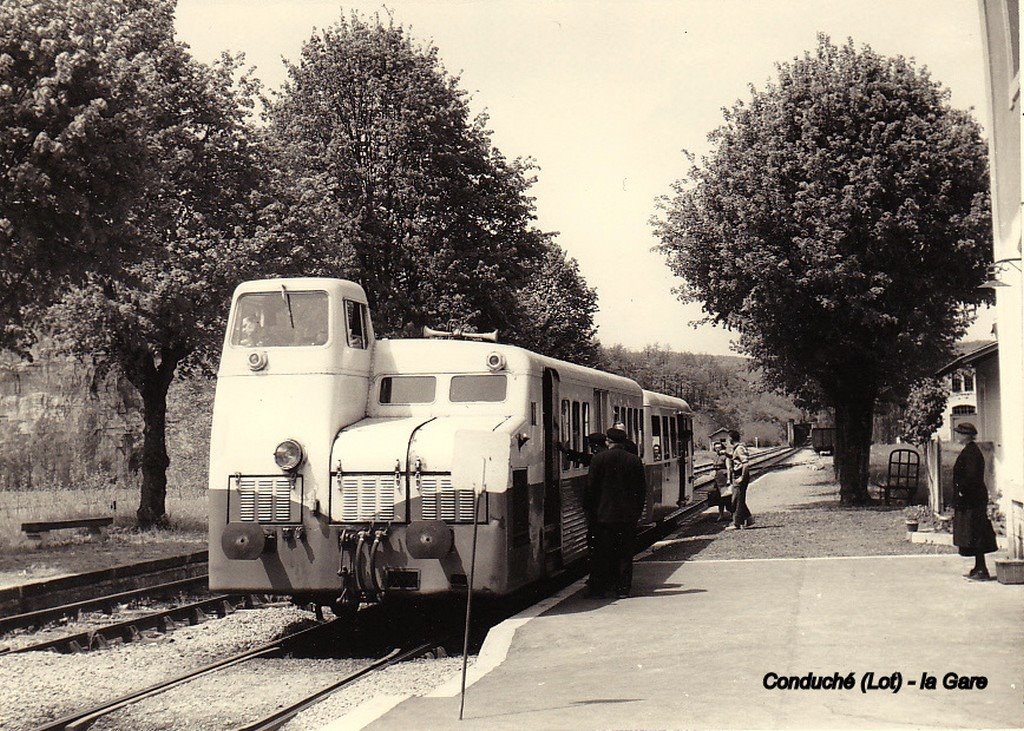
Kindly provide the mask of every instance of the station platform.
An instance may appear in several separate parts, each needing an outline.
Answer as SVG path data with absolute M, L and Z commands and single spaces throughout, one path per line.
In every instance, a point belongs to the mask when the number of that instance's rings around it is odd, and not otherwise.
M 731 559 L 674 558 L 671 551 L 653 551 L 635 563 L 633 597 L 615 600 L 587 599 L 581 582 L 492 630 L 471 673 L 463 721 L 459 720 L 459 679 L 421 697 L 383 697 L 326 727 L 332 729 L 500 729 L 1021 728 L 1024 721 L 1024 586 L 964 580 L 968 560 L 953 554 Z M 808 676 L 853 678 L 851 689 L 779 689 L 773 676 Z M 949 689 L 951 675 L 985 677 L 984 688 Z M 864 677 L 873 672 L 876 685 L 888 683 L 900 672 L 900 690 L 871 689 Z M 781 490 L 805 473 L 790 471 L 774 476 Z M 800 510 L 802 501 L 788 490 L 787 509 Z M 748 531 L 729 531 L 713 540 L 741 539 Z M 922 674 L 934 679 L 935 689 L 921 688 Z

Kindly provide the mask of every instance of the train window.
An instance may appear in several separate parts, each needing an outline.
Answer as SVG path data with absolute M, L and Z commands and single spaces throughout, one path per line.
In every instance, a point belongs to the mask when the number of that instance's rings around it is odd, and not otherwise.
M 678 457 L 679 455 L 678 433 L 676 420 L 674 418 L 669 420 L 670 434 L 670 441 L 671 457 Z
M 582 434 L 585 436 L 592 433 L 590 414 L 590 402 L 582 402 L 581 406 Z
M 350 347 L 358 349 L 366 349 L 368 345 L 367 341 L 366 326 L 366 306 L 361 303 L 346 299 L 344 299 L 347 334 L 347 342 Z
M 662 416 L 662 458 L 666 460 L 670 458 L 671 454 L 669 419 L 667 416 Z
M 328 296 L 326 291 L 288 291 L 283 288 L 279 291 L 242 294 L 237 300 L 231 344 L 235 346 L 248 347 L 316 346 L 326 344 L 328 337 Z
M 449 396 L 451 402 L 499 402 L 505 400 L 507 391 L 507 380 L 504 374 L 488 375 L 453 376 L 450 383 Z
M 570 417 L 569 416 L 570 410 L 569 401 L 564 399 L 561 402 L 560 442 L 564 445 L 568 442 L 569 438 Z M 567 455 L 562 451 L 561 462 L 561 470 L 565 471 L 569 469 L 570 463 Z
M 531 418 L 530 422 L 532 426 L 536 426 L 538 424 L 537 419 L 537 402 L 530 402 L 530 410 Z
M 379 400 L 381 404 L 396 404 L 429 403 L 434 401 L 436 388 L 436 378 L 432 376 L 391 376 L 382 378 L 380 387 Z
M 576 451 L 581 451 L 581 422 L 580 403 L 576 401 L 572 401 L 572 449 Z
M 660 461 L 662 457 L 661 422 L 659 415 L 651 415 L 651 422 L 652 446 L 652 456 L 655 461 Z

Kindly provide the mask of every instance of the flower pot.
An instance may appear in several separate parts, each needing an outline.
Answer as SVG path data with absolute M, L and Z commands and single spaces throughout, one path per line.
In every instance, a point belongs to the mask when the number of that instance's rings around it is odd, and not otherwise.
M 996 559 L 995 563 L 997 578 L 998 582 L 1002 584 L 1024 584 L 1024 559 Z
M 916 520 L 909 520 L 909 519 L 905 521 L 906 527 L 907 532 L 915 532 L 918 530 L 919 522 Z
M 952 521 L 952 516 L 938 516 L 938 525 L 939 529 L 943 532 L 950 532 Z

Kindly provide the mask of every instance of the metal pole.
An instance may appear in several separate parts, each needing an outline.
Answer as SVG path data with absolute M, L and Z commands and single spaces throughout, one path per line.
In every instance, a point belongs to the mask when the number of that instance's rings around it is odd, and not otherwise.
M 479 502 L 484 490 L 476 495 L 473 522 L 473 534 L 470 566 L 468 580 L 463 652 L 459 720 L 463 720 L 465 696 L 470 629 L 472 594 L 474 583 L 475 561 L 477 546 L 478 532 Z M 482 485 L 486 471 L 486 461 L 482 460 L 483 464 Z

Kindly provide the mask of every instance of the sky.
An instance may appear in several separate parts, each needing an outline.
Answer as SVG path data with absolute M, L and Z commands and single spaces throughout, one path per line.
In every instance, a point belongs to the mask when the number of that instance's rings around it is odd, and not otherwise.
M 840 43 L 849 37 L 882 53 L 912 57 L 950 90 L 954 107 L 973 108 L 978 122 L 987 123 L 980 28 L 976 0 L 554 0 L 413 0 L 326 2 L 318 0 L 179 0 L 175 28 L 199 60 L 211 61 L 223 51 L 242 52 L 266 87 L 276 90 L 287 77 L 282 59 L 296 60 L 305 39 L 352 11 L 393 17 L 417 39 L 434 44 L 446 69 L 460 78 L 474 112 L 487 112 L 494 145 L 507 157 L 530 157 L 539 169 L 531 194 L 535 197 L 539 229 L 558 232 L 557 241 L 576 261 L 599 299 L 598 336 L 603 344 L 637 348 L 656 343 L 679 351 L 730 354 L 731 334 L 720 328 L 691 326 L 704 316 L 699 304 L 682 305 L 671 292 L 678 282 L 653 247 L 658 243 L 650 223 L 657 203 L 688 170 L 683 149 L 699 155 L 709 151 L 706 135 L 722 123 L 722 109 L 749 97 L 748 86 L 762 87 L 774 77 L 775 65 L 814 49 L 819 31 Z M 983 311 L 968 337 L 989 338 L 992 313 Z

